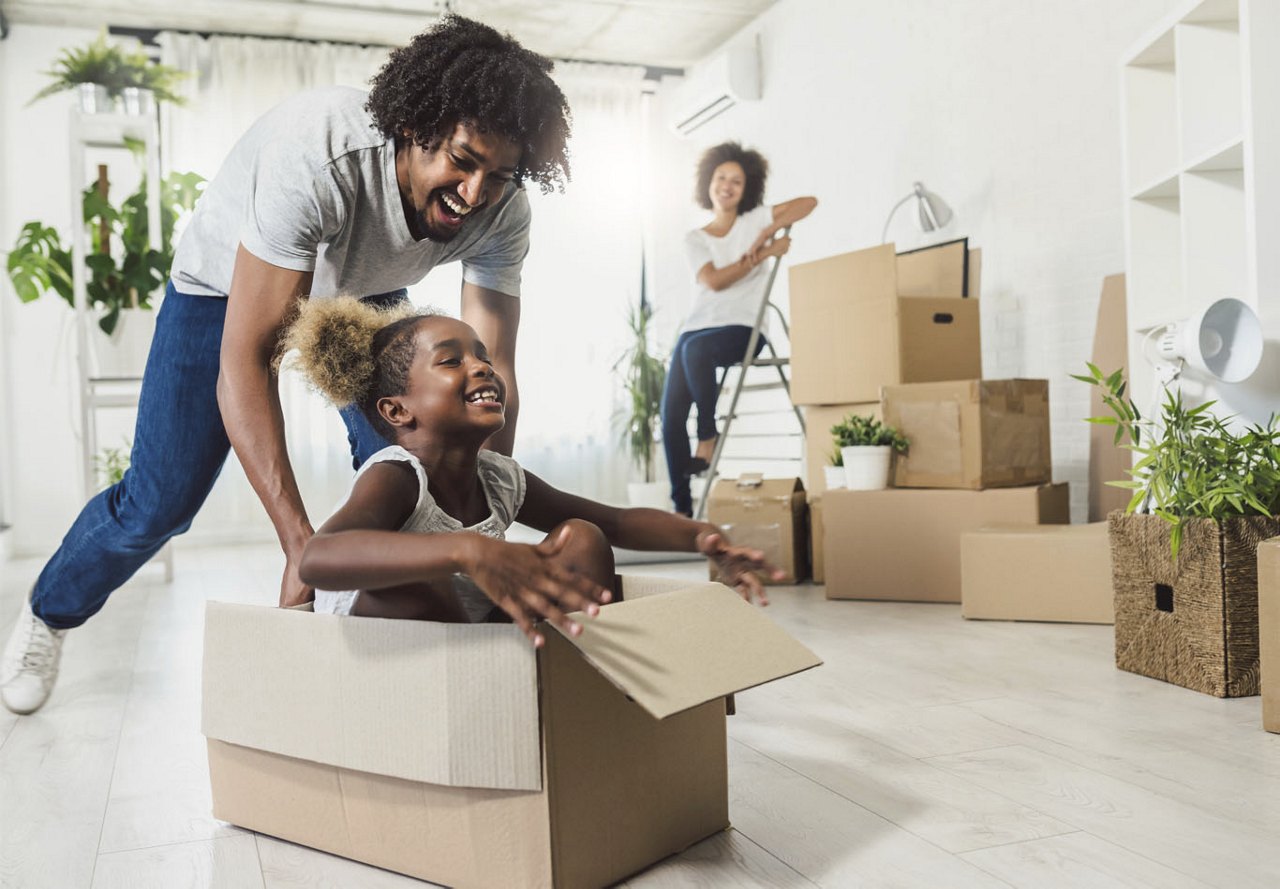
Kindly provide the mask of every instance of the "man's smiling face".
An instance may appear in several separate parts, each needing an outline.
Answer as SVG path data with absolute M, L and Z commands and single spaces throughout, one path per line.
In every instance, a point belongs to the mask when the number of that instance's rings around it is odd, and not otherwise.
M 413 141 L 407 132 L 398 146 L 396 160 L 397 178 L 407 222 L 413 237 L 441 242 L 450 241 L 464 228 L 471 213 L 498 200 L 514 175 L 520 159 L 520 147 L 503 136 L 490 132 L 482 132 L 466 122 L 458 124 L 432 148 L 425 148 Z

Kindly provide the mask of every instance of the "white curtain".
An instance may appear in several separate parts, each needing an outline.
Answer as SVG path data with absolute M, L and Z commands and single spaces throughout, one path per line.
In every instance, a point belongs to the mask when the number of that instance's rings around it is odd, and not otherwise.
M 622 386 L 610 369 L 626 342 L 625 307 L 640 296 L 643 131 L 641 68 L 560 62 L 554 72 L 573 109 L 572 180 L 563 194 L 541 195 L 535 184 L 528 189 L 533 209 L 532 246 L 525 264 L 517 361 L 522 402 L 515 457 L 554 485 L 597 499 L 622 502 L 629 468 L 613 424 Z M 254 38 L 210 37 L 165 32 L 160 35 L 161 62 L 192 73 L 182 86 L 189 103 L 184 107 L 163 106 L 162 149 L 166 170 L 195 171 L 211 179 L 237 138 L 260 115 L 287 96 L 304 89 L 335 83 L 363 87 L 386 60 L 389 49 Z M 351 476 L 350 457 L 341 420 L 295 373 L 284 372 L 281 387 L 289 449 L 308 510 L 318 524 L 346 493 Z M 271 525 L 233 459 L 192 530 L 202 539 L 240 540 L 267 537 Z M 435 270 L 409 292 L 413 301 L 457 314 L 461 274 L 455 264 Z

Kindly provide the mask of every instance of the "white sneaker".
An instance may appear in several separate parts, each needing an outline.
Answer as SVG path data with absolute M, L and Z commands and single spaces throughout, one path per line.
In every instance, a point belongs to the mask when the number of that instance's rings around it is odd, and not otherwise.
M 62 644 L 66 631 L 50 628 L 33 613 L 29 601 L 24 601 L 23 609 L 8 641 L 0 667 L 0 698 L 9 710 L 18 714 L 29 714 L 39 709 L 47 701 L 57 677 Z

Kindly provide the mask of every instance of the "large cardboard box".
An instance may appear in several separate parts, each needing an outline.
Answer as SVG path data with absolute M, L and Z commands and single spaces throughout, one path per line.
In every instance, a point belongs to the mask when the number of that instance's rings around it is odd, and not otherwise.
M 1272 538 L 1260 544 L 1257 551 L 1260 670 L 1263 727 L 1270 732 L 1280 732 L 1280 538 Z
M 970 253 L 967 237 L 916 249 L 897 253 L 896 267 L 897 275 L 897 296 L 944 297 L 968 297 L 977 294 L 970 292 Z
M 791 396 L 795 404 L 843 404 L 879 400 L 881 385 L 981 377 L 979 301 L 952 296 L 901 296 L 898 290 L 897 258 L 892 244 L 888 244 L 790 267 L 791 337 Z
M 1078 525 L 996 526 L 961 535 L 962 617 L 978 619 L 1114 624 L 1114 611 L 1108 530 L 1106 522 Z
M 1129 442 L 1126 435 L 1117 446 L 1114 435 L 1116 426 L 1094 424 L 1090 426 L 1088 512 L 1090 522 L 1105 521 L 1110 512 L 1125 509 L 1132 494 L 1129 490 L 1112 486 L 1108 482 L 1129 480 L 1126 471 L 1131 465 L 1131 452 L 1122 447 Z M 1119 274 L 1104 278 L 1093 342 L 1092 363 L 1108 374 L 1125 367 L 1128 360 L 1128 336 L 1125 295 L 1125 275 Z M 1102 389 L 1090 386 L 1090 416 L 1103 416 L 1111 413 L 1102 402 Z
M 214 602 L 207 605 L 204 649 L 203 708 L 215 817 L 233 824 L 398 872 L 456 887 L 593 887 L 613 883 L 728 826 L 724 698 L 731 693 L 818 665 L 819 659 L 722 585 L 625 578 L 626 601 L 607 606 L 577 640 L 547 629 L 545 647 L 536 651 L 516 627 L 498 624 L 466 625 L 356 618 Z
M 1052 479 L 1051 443 L 1047 380 L 977 380 L 886 386 L 883 391 L 884 422 L 900 430 L 910 442 L 909 452 L 895 460 L 894 485 L 904 487 L 981 489 L 990 487 L 1038 485 Z
M 811 495 L 826 490 L 824 467 L 829 465 L 835 449 L 831 428 L 850 414 L 856 414 L 881 418 L 881 405 L 879 401 L 874 402 L 830 405 L 807 405 L 802 408 L 805 419 L 805 485 Z
M 824 522 L 821 493 L 815 494 L 811 493 L 809 497 L 811 576 L 814 583 L 823 583 L 825 579 Z
M 961 599 L 961 535 L 989 525 L 1067 524 L 1070 518 L 1067 484 L 1017 488 L 1001 488 L 978 491 L 967 490 L 889 489 L 874 491 L 830 490 L 823 495 L 826 597 L 830 599 L 863 599 L 959 603 Z
M 807 505 L 803 483 L 797 478 L 767 479 L 758 473 L 744 473 L 736 479 L 719 479 L 714 484 L 708 501 L 707 520 L 722 527 L 734 543 L 763 550 L 767 560 L 785 573 L 783 579 L 762 578 L 767 583 L 794 584 L 808 577 Z M 710 578 L 715 581 L 718 572 L 714 562 L 709 562 Z

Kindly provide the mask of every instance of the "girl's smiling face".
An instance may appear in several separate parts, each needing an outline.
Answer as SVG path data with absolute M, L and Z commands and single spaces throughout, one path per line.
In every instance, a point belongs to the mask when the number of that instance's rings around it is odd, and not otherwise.
M 401 396 L 380 400 L 379 409 L 392 425 L 401 428 L 420 426 L 446 434 L 474 436 L 481 442 L 505 425 L 505 382 L 493 367 L 486 348 L 470 326 L 458 320 L 441 316 L 429 316 L 417 324 L 415 356 L 408 375 L 406 390 Z M 384 403 L 396 403 L 400 411 L 383 408 Z
M 745 190 L 746 176 L 742 166 L 735 161 L 728 161 L 716 167 L 712 175 L 709 188 L 709 197 L 714 209 L 721 212 L 736 212 Z

